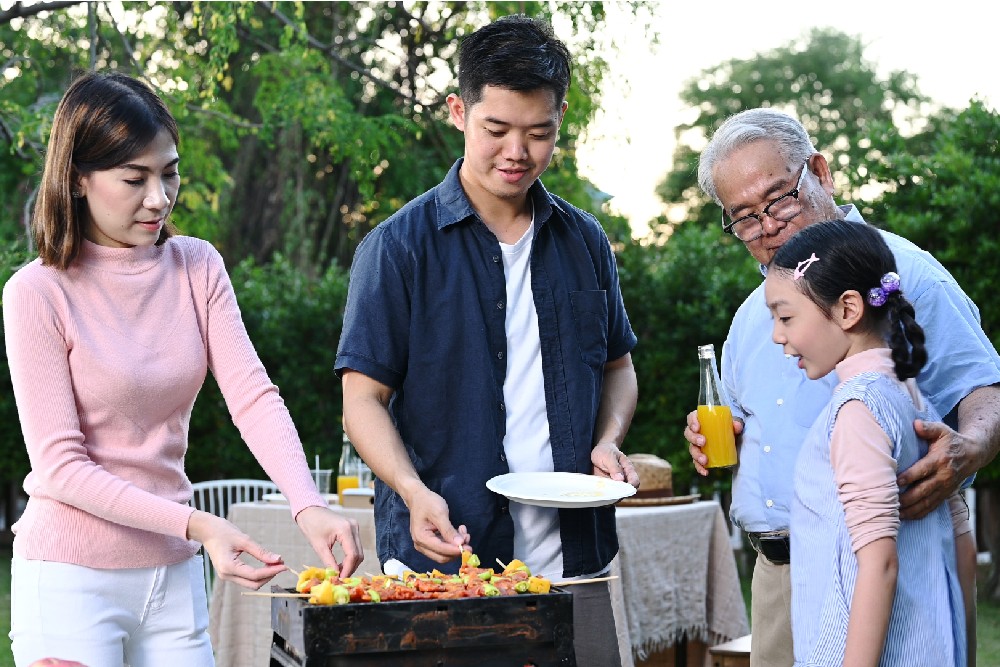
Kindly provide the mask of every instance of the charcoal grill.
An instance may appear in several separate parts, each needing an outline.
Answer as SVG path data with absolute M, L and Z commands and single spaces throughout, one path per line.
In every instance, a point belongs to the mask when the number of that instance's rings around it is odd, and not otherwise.
M 270 601 L 273 635 L 269 667 L 576 667 L 573 644 L 572 594 L 554 587 L 550 593 L 438 600 L 415 600 L 323 606 L 309 604 L 305 598 L 275 597 Z M 273 586 L 272 592 L 283 593 L 290 591 Z

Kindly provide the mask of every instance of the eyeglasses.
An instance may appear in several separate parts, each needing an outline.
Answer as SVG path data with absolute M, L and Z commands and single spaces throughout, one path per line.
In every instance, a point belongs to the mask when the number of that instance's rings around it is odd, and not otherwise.
M 722 219 L 724 232 L 732 234 L 745 244 L 758 239 L 763 235 L 763 217 L 766 216 L 780 222 L 787 222 L 793 219 L 802 212 L 802 206 L 798 199 L 808 163 L 807 159 L 801 169 L 800 175 L 794 188 L 788 192 L 776 198 L 769 201 L 760 214 L 754 213 L 749 214 L 732 221 L 727 222 L 727 214 L 723 211 Z

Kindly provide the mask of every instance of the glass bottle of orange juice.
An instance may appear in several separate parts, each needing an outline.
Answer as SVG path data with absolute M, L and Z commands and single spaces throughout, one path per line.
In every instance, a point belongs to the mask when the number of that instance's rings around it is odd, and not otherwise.
M 363 463 L 354 449 L 345 431 L 343 437 L 343 441 L 342 452 L 338 468 L 337 485 L 337 490 L 338 498 L 342 503 L 342 497 L 344 489 L 355 488 L 360 488 L 359 466 Z
M 733 428 L 733 420 L 728 398 L 722 386 L 717 366 L 714 344 L 698 346 L 700 370 L 700 384 L 697 414 L 701 433 L 707 440 L 702 450 L 708 459 L 706 467 L 713 468 L 731 467 L 737 463 L 737 453 Z

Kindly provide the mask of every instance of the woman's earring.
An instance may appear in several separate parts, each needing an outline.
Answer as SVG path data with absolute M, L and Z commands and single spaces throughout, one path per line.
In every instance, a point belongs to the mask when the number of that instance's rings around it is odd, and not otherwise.
M 79 191 L 71 191 L 71 196 L 76 199 L 84 198 L 83 197 L 83 193 Z

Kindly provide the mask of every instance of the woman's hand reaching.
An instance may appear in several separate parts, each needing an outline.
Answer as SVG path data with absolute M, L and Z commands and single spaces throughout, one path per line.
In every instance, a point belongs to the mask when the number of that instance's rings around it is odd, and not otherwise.
M 280 555 L 271 552 L 258 544 L 227 520 L 197 509 L 191 516 L 188 525 L 188 538 L 201 542 L 220 579 L 233 582 L 256 591 L 281 572 L 287 570 Z M 240 558 L 244 553 L 264 565 L 255 567 Z

